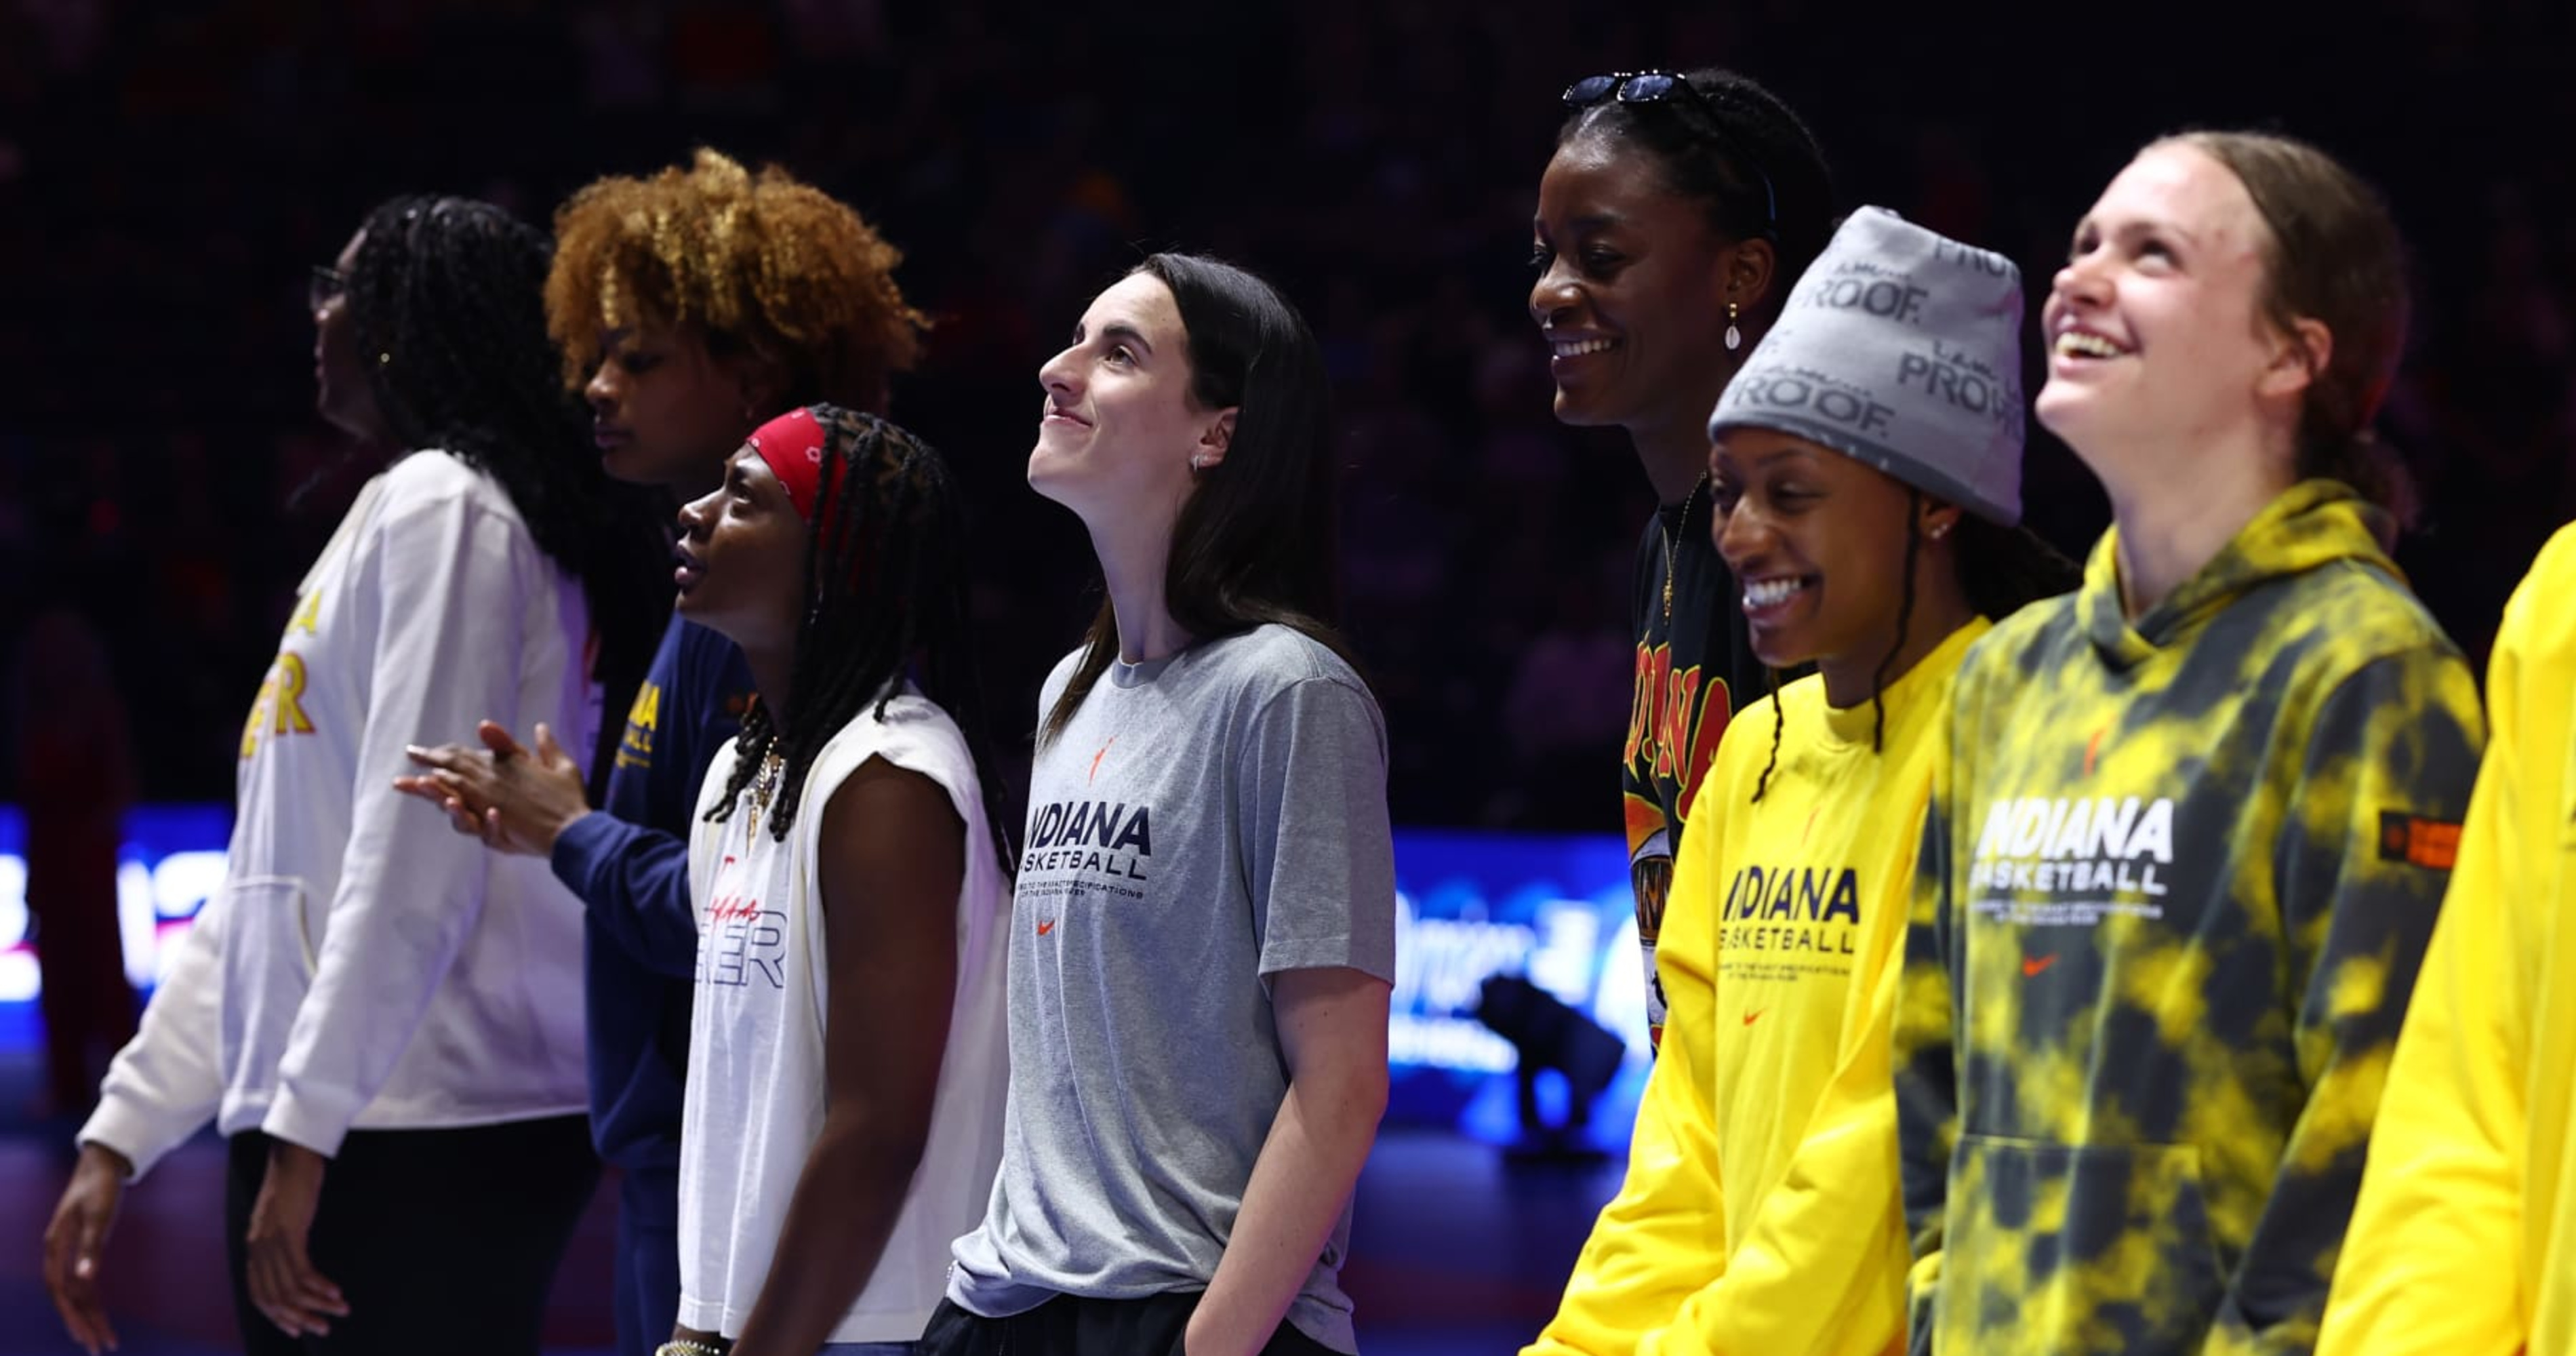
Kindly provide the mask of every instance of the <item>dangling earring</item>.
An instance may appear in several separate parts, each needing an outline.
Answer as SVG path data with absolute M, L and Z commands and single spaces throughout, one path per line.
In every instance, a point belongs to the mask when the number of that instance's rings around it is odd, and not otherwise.
M 1190 465 L 1193 470 L 1204 471 L 1212 464 L 1205 453 L 1194 453 L 1190 459 Z
M 1732 352 L 1740 350 L 1742 343 L 1742 337 L 1736 323 L 1739 313 L 1738 303 L 1730 299 L 1727 311 L 1729 323 L 1724 334 L 1724 344 L 1728 351 Z

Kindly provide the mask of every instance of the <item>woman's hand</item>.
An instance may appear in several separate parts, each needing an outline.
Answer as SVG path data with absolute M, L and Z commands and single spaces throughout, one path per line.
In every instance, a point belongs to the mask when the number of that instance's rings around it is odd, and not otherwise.
M 485 720 L 476 730 L 484 749 L 452 745 L 406 748 L 411 760 L 431 770 L 426 774 L 395 778 L 395 788 L 443 807 L 458 832 L 476 836 L 498 851 L 550 857 L 557 838 L 571 823 L 590 812 L 582 770 L 556 742 L 546 723 L 536 725 L 534 751 L 522 747 L 503 726 Z
M 70 1336 L 92 1355 L 119 1345 L 99 1292 L 100 1257 L 119 1210 L 123 1186 L 133 1167 L 123 1155 L 103 1145 L 86 1142 L 44 1235 L 43 1276 Z
M 313 1268 L 306 1250 L 328 1160 L 307 1147 L 272 1139 L 267 1171 L 253 1208 L 247 1235 L 246 1279 L 254 1306 L 290 1337 L 328 1335 L 328 1317 L 347 1317 L 349 1308 L 337 1287 Z

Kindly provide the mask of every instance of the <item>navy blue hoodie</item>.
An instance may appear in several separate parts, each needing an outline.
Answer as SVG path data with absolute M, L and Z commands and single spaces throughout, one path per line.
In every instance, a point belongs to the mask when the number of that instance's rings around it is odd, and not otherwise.
M 735 735 L 755 684 L 738 648 L 715 632 L 673 617 L 633 705 L 609 780 L 604 808 L 579 819 L 559 837 L 551 857 L 555 874 L 586 901 L 585 971 L 590 1109 L 595 1147 L 604 1159 L 626 1169 L 676 1174 L 698 929 L 687 870 L 688 819 L 709 765 L 725 742 Z

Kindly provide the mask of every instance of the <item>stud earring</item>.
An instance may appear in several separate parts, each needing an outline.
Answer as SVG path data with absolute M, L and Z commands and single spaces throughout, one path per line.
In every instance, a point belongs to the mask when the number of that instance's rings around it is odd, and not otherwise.
M 1736 323 L 1739 313 L 1738 303 L 1730 299 L 1727 306 L 1728 325 L 1724 335 L 1724 344 L 1729 352 L 1738 351 L 1742 345 L 1742 337 Z
M 1933 526 L 1929 530 L 1929 536 L 1935 540 L 1944 539 L 1951 529 L 1954 523 L 1944 522 Z

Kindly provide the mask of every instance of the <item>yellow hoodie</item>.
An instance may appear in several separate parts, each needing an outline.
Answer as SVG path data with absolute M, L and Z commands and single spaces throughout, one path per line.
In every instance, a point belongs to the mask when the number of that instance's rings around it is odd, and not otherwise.
M 1782 688 L 1779 756 L 1761 801 L 1752 799 L 1774 746 L 1769 702 L 1746 709 L 1723 741 L 1684 835 L 1658 959 L 1668 1006 L 1661 1051 L 1640 1108 L 1625 1187 L 1599 1218 L 1556 1315 L 1529 1356 L 1738 1353 L 1748 1356 L 1876 1356 L 1901 1344 L 1907 1252 L 1898 1198 L 1889 1018 L 1937 732 L 1956 667 L 1989 624 L 1979 618 L 1950 636 L 1883 693 L 1884 734 L 1873 750 L 1873 707 L 1828 708 L 1820 676 Z
M 2551 540 L 2508 606 L 2489 672 L 2490 743 L 2459 848 L 2455 872 L 2388 1079 L 2368 1167 L 2327 1312 L 2320 1356 L 2576 1354 L 2576 965 L 2576 604 L 2576 526 Z
M 2315 1342 L 2339 1242 L 2349 1219 L 2389 1058 L 2443 892 L 2483 733 L 2473 674 L 2375 544 L 2367 509 L 2341 484 L 2312 480 L 2286 490 L 2195 575 L 2133 622 L 2121 606 L 2114 534 L 2097 544 L 2079 594 L 2026 607 L 1978 644 L 1954 679 L 1895 1028 L 1905 1200 L 1918 1254 L 1914 1346 L 1950 1356 L 2303 1356 Z

